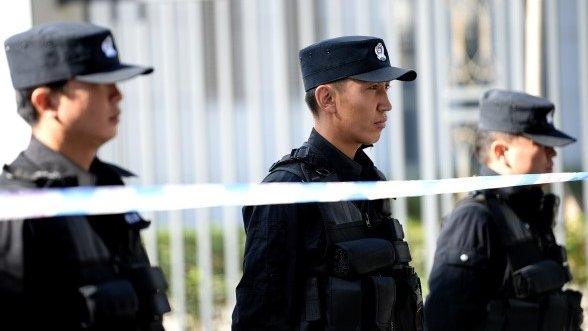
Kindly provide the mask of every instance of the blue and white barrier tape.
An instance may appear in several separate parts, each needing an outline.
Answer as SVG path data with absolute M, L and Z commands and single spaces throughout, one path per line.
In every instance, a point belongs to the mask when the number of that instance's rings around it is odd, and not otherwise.
M 588 172 L 576 172 L 574 173 L 557 173 L 499 176 L 486 176 L 432 180 L 387 181 L 373 182 L 301 183 L 226 184 L 209 184 L 141 186 L 82 187 L 58 189 L 22 190 L 0 190 L 0 220 L 19 218 L 48 217 L 69 215 L 122 213 L 132 211 L 157 211 L 229 206 L 256 205 L 313 202 L 326 202 L 348 200 L 368 200 L 464 192 L 501 187 L 575 181 L 588 179 Z

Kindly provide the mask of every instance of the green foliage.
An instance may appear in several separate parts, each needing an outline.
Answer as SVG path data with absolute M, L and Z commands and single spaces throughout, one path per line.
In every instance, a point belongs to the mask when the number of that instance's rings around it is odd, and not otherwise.
M 184 256 L 185 260 L 184 269 L 186 292 L 186 306 L 187 312 L 194 322 L 198 320 L 199 312 L 199 286 L 202 275 L 198 265 L 197 249 L 198 249 L 196 230 L 185 230 L 183 238 L 184 242 Z M 226 291 L 224 279 L 224 253 L 222 229 L 218 227 L 213 227 L 210 232 L 212 247 L 213 289 L 214 305 L 219 306 L 223 304 L 226 298 Z M 170 248 L 170 236 L 167 230 L 160 229 L 157 236 L 158 242 L 158 262 L 168 280 L 171 279 Z M 168 295 L 170 295 L 171 289 L 168 289 Z
M 410 217 L 409 218 L 404 227 L 405 235 L 405 239 L 409 243 L 412 259 L 411 265 L 412 265 L 420 278 L 423 291 L 423 296 L 426 296 L 428 293 L 427 276 L 425 272 L 426 268 L 426 253 L 424 229 L 420 220 Z
M 572 275 L 573 275 L 572 285 L 577 288 L 585 288 L 587 283 L 586 264 L 585 250 L 584 247 L 586 247 L 585 228 L 584 214 L 580 214 L 574 219 L 567 219 L 565 223 L 566 231 L 566 247 L 568 255 L 568 261 Z

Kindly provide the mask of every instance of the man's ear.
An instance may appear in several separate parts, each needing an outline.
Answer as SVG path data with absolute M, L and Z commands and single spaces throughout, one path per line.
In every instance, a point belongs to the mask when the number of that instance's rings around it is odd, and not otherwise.
M 496 162 L 502 163 L 504 165 L 509 167 L 509 163 L 506 154 L 508 150 L 508 142 L 503 139 L 497 139 L 492 143 L 490 147 L 489 156 Z
M 330 85 L 319 85 L 315 90 L 315 96 L 317 103 L 319 107 L 319 111 L 324 111 L 328 113 L 336 113 L 336 91 L 334 87 Z
M 31 95 L 31 102 L 34 107 L 38 113 L 39 118 L 49 114 L 56 114 L 57 105 L 57 101 L 56 97 L 48 87 L 39 87 L 34 89 Z

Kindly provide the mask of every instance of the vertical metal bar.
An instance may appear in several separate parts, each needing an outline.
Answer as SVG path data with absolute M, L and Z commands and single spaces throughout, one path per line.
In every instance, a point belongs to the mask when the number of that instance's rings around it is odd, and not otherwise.
M 199 286 L 199 302 L 200 324 L 201 330 L 213 330 L 214 304 L 214 295 L 213 290 L 214 286 L 213 279 L 213 261 L 212 244 L 210 226 L 210 213 L 209 209 L 200 208 L 196 212 L 197 246 L 197 250 L 198 264 L 202 275 Z
M 288 152 L 290 148 L 289 119 L 289 112 L 290 104 L 288 80 L 288 64 L 286 22 L 284 0 L 271 0 L 272 24 L 272 40 L 273 66 L 272 74 L 273 76 L 273 97 L 274 125 L 275 153 L 274 155 L 276 159 Z
M 0 82 L 0 100 L 2 100 L 2 109 L 4 110 L 0 115 L 0 131 L 3 137 L 9 139 L 9 143 L 0 144 L 0 164 L 10 163 L 17 156 L 20 151 L 26 148 L 30 138 L 31 128 L 16 114 L 16 102 L 14 90 L 9 78 L 10 74 L 6 58 L 4 55 L 0 59 L 0 74 L 3 78 Z M 12 35 L 28 29 L 32 26 L 32 9 L 30 0 L 23 1 L 4 1 L 0 6 L 0 36 L 1 40 L 5 40 Z
M 154 184 L 155 180 L 154 169 L 153 143 L 152 136 L 152 125 L 153 107 L 150 96 L 151 77 L 138 78 L 133 84 L 137 88 L 129 95 L 133 97 L 133 106 L 124 110 L 127 111 L 126 117 L 131 117 L 136 124 L 138 130 L 129 132 L 129 134 L 139 139 L 130 139 L 133 143 L 127 152 L 131 155 L 133 150 L 138 151 L 139 157 L 137 161 L 140 181 L 143 184 Z M 150 65 L 149 46 L 148 26 L 145 21 L 138 17 L 138 11 L 137 4 L 133 2 L 127 2 L 122 11 L 124 15 L 133 15 L 122 20 L 128 22 L 128 33 L 125 39 L 125 43 L 129 45 L 129 51 L 131 51 L 133 60 L 140 64 Z M 158 264 L 157 245 L 157 226 L 154 220 L 154 213 L 150 212 L 146 213 L 142 213 L 145 218 L 152 220 L 152 224 L 147 229 L 142 232 L 142 237 L 145 243 L 146 250 L 152 264 Z M 136 170 L 133 166 L 132 170 Z
M 542 21 L 541 14 L 542 0 L 526 0 L 525 21 L 525 28 L 524 33 L 525 37 L 524 60 L 525 70 L 524 74 L 525 80 L 525 92 L 535 95 L 542 95 L 542 64 Z M 550 14 L 557 23 L 556 12 Z
M 546 12 L 550 15 L 545 15 L 547 22 L 547 49 L 548 73 L 547 77 L 548 95 L 549 99 L 555 104 L 555 110 L 553 119 L 556 126 L 561 126 L 562 122 L 562 113 L 560 92 L 561 82 L 560 76 L 561 72 L 560 68 L 559 39 L 558 14 L 559 12 L 556 0 L 546 0 Z M 555 229 L 555 235 L 559 243 L 565 243 L 565 229 L 563 209 L 563 203 L 558 210 Z M 554 183 L 552 187 L 553 192 L 560 196 L 563 202 L 565 198 L 564 183 Z M 560 155 L 554 159 L 553 172 L 559 172 L 563 171 L 563 156 Z M 541 24 L 539 24 L 539 29 L 541 28 Z M 539 6 L 543 5 L 539 2 Z M 539 15 L 542 15 L 540 10 Z
M 433 1 L 434 23 L 434 39 L 436 52 L 434 56 L 435 62 L 434 66 L 436 82 L 436 99 L 439 116 L 437 130 L 440 165 L 440 173 L 442 178 L 453 178 L 453 140 L 451 136 L 451 130 L 452 122 L 450 119 L 448 99 L 448 91 L 449 87 L 447 77 L 448 77 L 449 59 L 448 52 L 449 38 L 447 17 L 446 2 L 442 1 Z M 441 196 L 441 208 L 442 216 L 450 213 L 453 208 L 454 200 L 452 194 L 445 194 Z
M 230 4 L 228 0 L 219 0 L 214 2 L 217 64 L 217 102 L 219 113 L 219 122 L 223 127 L 222 133 L 219 138 L 219 147 L 222 155 L 221 166 L 221 175 L 223 183 L 230 183 L 235 182 L 236 178 L 234 154 L 235 156 L 234 121 L 233 114 L 234 106 L 232 55 L 233 54 L 231 28 L 231 15 Z M 227 295 L 226 307 L 233 307 L 235 303 L 235 288 L 239 279 L 238 232 L 237 223 L 238 215 L 237 210 L 233 207 L 223 208 L 224 245 L 224 255 L 225 279 Z
M 206 109 L 205 62 L 203 44 L 199 41 L 203 40 L 202 21 L 202 2 L 188 1 L 183 4 L 183 8 L 179 11 L 181 20 L 179 26 L 185 26 L 184 32 L 187 42 L 185 48 L 178 48 L 182 55 L 182 61 L 185 65 L 188 90 L 189 110 L 192 116 L 192 144 L 195 151 L 194 163 L 195 181 L 199 183 L 205 183 L 209 181 L 208 143 Z M 212 255 L 209 220 L 210 216 L 210 209 L 196 209 L 195 227 L 197 238 L 197 247 L 198 265 L 200 273 L 199 292 L 199 306 L 200 328 L 204 330 L 212 330 L 214 313 Z
M 159 71 L 160 87 L 163 93 L 164 107 L 161 113 L 165 114 L 164 120 L 166 148 L 166 170 L 168 183 L 178 183 L 181 179 L 180 157 L 179 148 L 181 141 L 179 135 L 179 106 L 176 92 L 178 68 L 174 50 L 176 49 L 175 27 L 176 16 L 174 10 L 174 4 L 169 2 L 153 4 L 153 10 L 156 6 L 158 39 L 160 43 L 160 55 L 162 60 Z M 183 226 L 180 211 L 168 212 L 168 217 L 170 233 L 171 275 L 171 284 L 173 304 L 173 314 L 178 329 L 183 331 L 186 327 L 185 286 Z
M 435 149 L 435 140 L 434 87 L 434 73 L 432 69 L 431 56 L 433 52 L 430 23 L 432 19 L 430 1 L 426 0 L 417 0 L 416 7 L 417 68 L 419 72 L 419 78 L 417 82 L 418 111 L 419 115 L 418 126 L 420 134 L 419 143 L 420 172 L 422 179 L 432 179 L 436 178 L 437 162 L 437 157 Z M 422 198 L 421 212 L 426 232 L 425 238 L 426 254 L 426 268 L 427 273 L 431 270 L 435 249 L 435 244 L 438 233 L 438 209 L 437 196 L 428 195 Z
M 523 31 L 523 0 L 507 0 L 510 17 L 510 52 L 507 56 L 511 59 L 510 72 L 511 89 L 522 91 L 524 88 L 524 67 L 523 58 L 524 54 Z
M 582 157 L 582 169 L 588 169 L 588 148 L 586 144 L 588 144 L 588 1 L 580 0 L 577 3 L 577 13 L 579 56 L 579 75 L 578 75 L 580 91 L 580 102 L 579 106 L 581 114 L 581 140 L 583 150 Z M 583 211 L 585 215 L 588 210 L 588 182 L 584 181 L 582 185 L 583 193 Z M 588 240 L 585 245 L 585 250 L 584 254 L 588 259 Z M 584 237 L 588 239 L 588 227 L 585 222 L 585 233 Z
M 510 79 L 508 67 L 508 49 L 509 47 L 507 29 L 507 13 L 505 1 L 508 0 L 494 0 L 493 2 L 495 15 L 494 16 L 495 37 L 496 57 L 496 68 L 497 74 L 496 85 L 503 88 L 510 88 Z
M 356 23 L 356 27 L 355 32 L 360 35 L 370 35 L 371 31 L 370 10 L 369 12 L 370 6 L 370 0 L 354 0 L 355 9 Z
M 343 29 L 343 19 L 341 5 L 341 0 L 326 0 L 326 6 L 325 10 L 327 14 L 327 38 L 337 37 L 341 36 Z
M 299 45 L 301 48 L 309 45 L 315 41 L 314 23 L 315 19 L 315 14 L 313 4 L 313 0 L 298 0 L 298 17 L 299 39 Z
M 315 41 L 315 14 L 313 6 L 313 0 L 298 0 L 298 25 L 299 47 L 300 49 L 309 45 Z M 303 116 L 303 124 L 304 135 L 308 134 L 308 130 L 313 127 L 313 118 L 310 112 L 303 103 L 304 95 L 305 95 L 302 80 L 300 80 L 300 90 L 301 92 L 300 99 L 302 103 L 302 108 L 297 111 L 305 112 L 305 116 Z
M 244 88 L 245 90 L 245 101 L 247 117 L 247 136 L 249 181 L 254 182 L 260 181 L 263 175 L 262 130 L 261 122 L 262 120 L 261 110 L 262 108 L 260 86 L 261 86 L 260 72 L 259 43 L 257 24 L 258 20 L 258 0 L 244 0 L 241 2 L 243 17 L 242 21 L 243 53 L 243 64 L 245 80 Z
M 404 130 L 404 104 L 402 94 L 402 84 L 399 82 L 393 82 L 389 92 L 393 106 L 392 111 L 388 113 L 391 118 L 391 140 L 389 144 L 390 168 L 393 180 L 404 180 L 406 176 L 406 170 Z M 383 4 L 380 18 L 385 27 L 385 39 L 390 57 L 390 61 L 393 65 L 401 63 L 400 49 L 400 45 L 398 36 L 399 32 L 398 26 L 390 17 L 394 12 L 394 4 L 397 0 L 386 0 Z M 392 201 L 393 211 L 393 216 L 399 219 L 404 226 L 408 220 L 407 198 L 397 198 Z

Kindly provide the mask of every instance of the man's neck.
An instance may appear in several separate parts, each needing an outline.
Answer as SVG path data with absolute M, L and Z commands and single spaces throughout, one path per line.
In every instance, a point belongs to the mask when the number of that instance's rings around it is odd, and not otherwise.
M 509 171 L 509 168 L 497 162 L 487 162 L 485 165 L 486 167 L 494 172 L 499 175 L 510 175 L 511 173 L 511 171 Z
M 92 162 L 96 156 L 98 148 L 91 147 L 91 146 L 83 141 L 76 139 L 69 139 L 65 135 L 49 134 L 48 132 L 40 130 L 35 130 L 33 127 L 33 136 L 43 144 L 52 150 L 66 157 L 81 168 L 88 171 Z
M 315 124 L 314 128 L 319 134 L 340 151 L 344 154 L 351 159 L 354 159 L 355 155 L 357 151 L 361 146 L 361 144 L 347 142 L 342 139 L 340 139 L 338 135 L 330 130 L 328 130 L 317 124 Z

